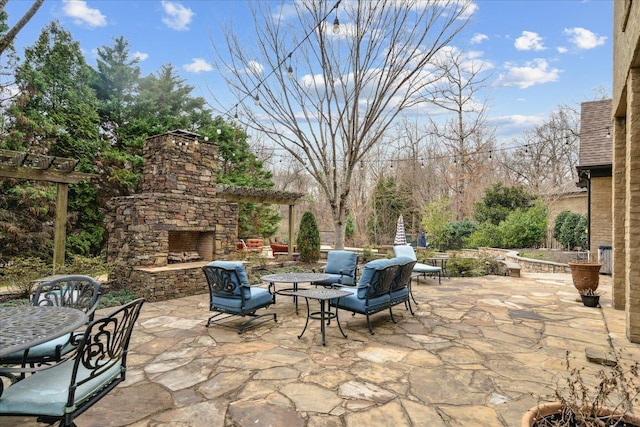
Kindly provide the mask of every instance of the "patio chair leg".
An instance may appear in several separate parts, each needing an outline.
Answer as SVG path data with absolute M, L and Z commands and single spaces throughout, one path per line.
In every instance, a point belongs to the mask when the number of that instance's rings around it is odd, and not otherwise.
M 389 308 L 390 314 L 390 318 L 391 320 L 394 324 L 398 322 L 394 318 L 391 306 Z
M 372 328 L 369 314 L 366 315 L 367 320 L 367 324 L 371 335 L 374 335 L 374 332 Z

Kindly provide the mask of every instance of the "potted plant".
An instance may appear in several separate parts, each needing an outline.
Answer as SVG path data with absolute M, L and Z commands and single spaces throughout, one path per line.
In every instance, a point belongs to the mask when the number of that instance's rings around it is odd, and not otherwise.
M 587 289 L 580 292 L 580 296 L 582 301 L 585 306 L 590 307 L 599 307 L 600 292 L 589 289 Z
M 633 405 L 640 404 L 639 362 L 633 362 L 628 370 L 623 369 L 619 362 L 608 370 L 600 369 L 595 377 L 599 380 L 593 387 L 583 376 L 584 368 L 575 368 L 571 366 L 569 352 L 567 352 L 565 366 L 568 372 L 563 387 L 559 383 L 554 391 L 556 402 L 542 403 L 528 410 L 521 420 L 521 427 L 592 427 L 601 426 L 640 427 L 640 417 L 632 413 Z
M 571 269 L 572 279 L 574 285 L 578 291 L 581 294 L 587 290 L 595 291 L 599 284 L 599 272 L 603 264 L 586 261 L 587 262 L 569 262 L 568 265 Z

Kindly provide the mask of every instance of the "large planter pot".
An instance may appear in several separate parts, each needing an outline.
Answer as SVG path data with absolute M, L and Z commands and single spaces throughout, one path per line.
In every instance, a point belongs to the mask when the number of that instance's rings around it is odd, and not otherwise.
M 537 421 L 542 420 L 546 417 L 551 417 L 562 412 L 562 404 L 559 402 L 551 402 L 538 405 L 528 410 L 524 415 L 521 421 L 521 427 L 535 427 Z M 620 427 L 640 427 L 640 417 L 630 414 L 620 415 L 616 415 L 616 412 L 607 408 L 603 408 L 598 411 L 598 417 L 611 417 L 617 419 L 621 418 L 621 422 L 614 424 Z M 574 426 L 574 424 L 544 424 L 544 421 L 542 425 Z M 614 425 L 613 423 L 611 424 L 602 424 L 605 425 Z
M 571 270 L 573 284 L 580 293 L 587 293 L 588 290 L 595 291 L 599 284 L 599 274 L 602 264 L 598 263 L 568 263 Z

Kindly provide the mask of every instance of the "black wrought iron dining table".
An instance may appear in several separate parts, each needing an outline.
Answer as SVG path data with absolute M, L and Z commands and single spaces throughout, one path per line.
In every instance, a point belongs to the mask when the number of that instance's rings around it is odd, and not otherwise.
M 88 317 L 86 313 L 76 308 L 56 306 L 23 306 L 0 307 L 0 357 L 13 352 L 26 349 L 51 340 L 72 332 L 88 322 Z

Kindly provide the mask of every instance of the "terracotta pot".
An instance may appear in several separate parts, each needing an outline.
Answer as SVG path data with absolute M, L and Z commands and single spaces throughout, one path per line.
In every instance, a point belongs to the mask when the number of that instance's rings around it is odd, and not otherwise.
M 533 427 L 537 421 L 544 418 L 544 417 L 562 412 L 562 404 L 559 402 L 551 402 L 549 403 L 540 404 L 529 409 L 524 415 L 521 421 L 521 427 Z M 622 417 L 625 426 L 629 427 L 633 426 L 640 427 L 640 417 L 634 415 L 629 414 L 625 415 L 620 415 L 617 417 Z M 615 412 L 607 408 L 603 408 L 597 412 L 599 416 L 611 416 L 616 414 Z
M 599 274 L 602 264 L 598 263 L 568 263 L 571 270 L 573 284 L 580 293 L 586 293 L 587 290 L 595 291 L 599 284 Z

